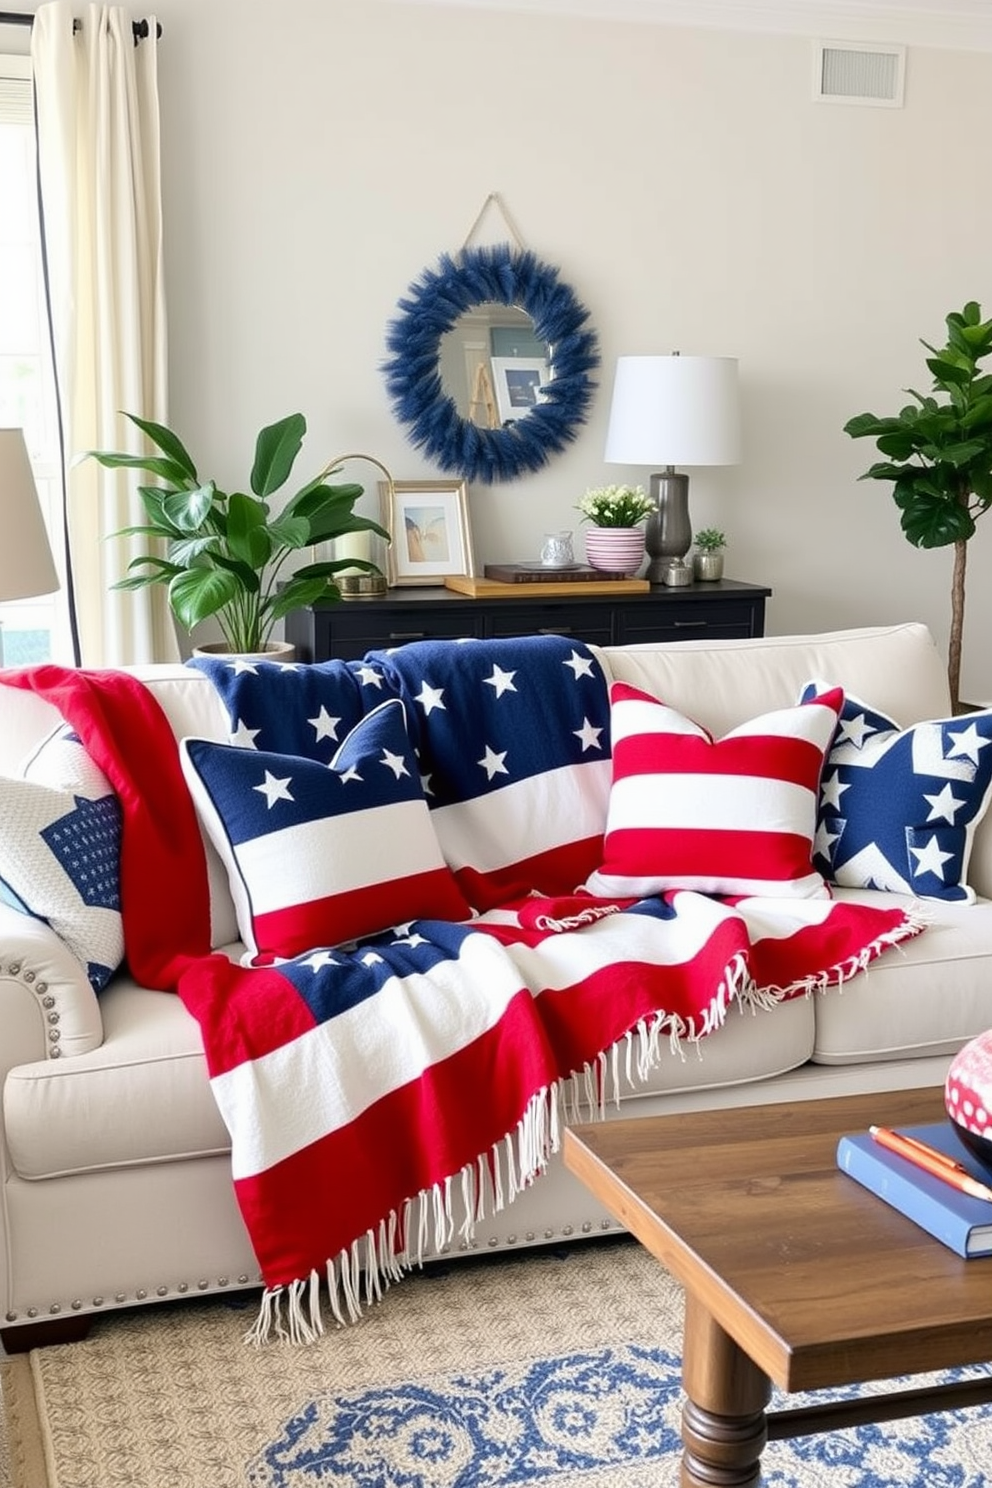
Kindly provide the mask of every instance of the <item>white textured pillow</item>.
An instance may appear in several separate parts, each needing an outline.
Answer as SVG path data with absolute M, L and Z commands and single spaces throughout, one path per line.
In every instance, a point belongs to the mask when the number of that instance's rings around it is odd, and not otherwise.
M 84 966 L 91 985 L 99 992 L 124 958 L 124 944 L 120 905 L 121 810 L 117 797 L 105 775 L 90 758 L 76 734 L 66 725 L 60 725 L 39 747 L 23 767 L 23 778 L 0 777 L 0 898 L 22 912 L 46 922 Z

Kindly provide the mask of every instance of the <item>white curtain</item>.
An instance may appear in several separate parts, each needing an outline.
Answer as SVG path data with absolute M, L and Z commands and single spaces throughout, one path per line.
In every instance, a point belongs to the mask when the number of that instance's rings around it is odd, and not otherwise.
M 135 475 L 108 470 L 78 456 L 90 449 L 139 451 L 141 437 L 121 411 L 166 423 L 166 327 L 163 277 L 156 21 L 149 16 L 149 37 L 135 46 L 131 15 L 120 6 L 89 4 L 74 11 L 68 0 L 53 0 L 37 9 L 31 32 L 43 221 L 51 299 L 56 370 L 64 430 L 69 532 L 82 663 L 93 668 L 176 658 L 178 654 L 175 631 L 162 586 L 130 592 L 110 589 L 145 546 L 144 539 L 107 539 L 108 534 L 144 521 Z

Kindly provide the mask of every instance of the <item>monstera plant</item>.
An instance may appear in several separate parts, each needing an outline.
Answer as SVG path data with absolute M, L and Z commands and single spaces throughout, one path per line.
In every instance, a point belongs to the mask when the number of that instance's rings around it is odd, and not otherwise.
M 306 563 L 289 571 L 287 563 L 304 550 L 351 532 L 374 531 L 388 540 L 388 532 L 372 520 L 355 515 L 353 508 L 364 489 L 359 484 L 328 485 L 329 468 L 325 468 L 274 511 L 269 500 L 288 480 L 307 429 L 304 415 L 295 413 L 259 431 L 248 491 L 223 492 L 213 480 L 202 481 L 181 439 L 170 429 L 132 414 L 126 414 L 156 448 L 157 454 L 137 455 L 91 450 L 87 454 L 108 468 L 136 468 L 154 477 L 157 484 L 138 487 L 147 521 L 111 535 L 144 537 L 164 548 L 132 559 L 128 575 L 112 587 L 133 590 L 153 584 L 167 585 L 170 607 L 186 631 L 214 616 L 229 650 L 240 653 L 262 652 L 270 640 L 274 624 L 292 610 L 324 600 L 341 598 L 333 574 L 345 567 L 379 571 L 374 564 L 353 558 Z
M 920 342 L 930 354 L 925 362 L 934 382 L 928 395 L 906 389 L 913 401 L 894 416 L 880 417 L 867 411 L 850 419 L 843 428 L 853 438 L 872 437 L 885 459 L 872 465 L 861 478 L 890 482 L 906 538 L 917 547 L 928 548 L 954 545 L 951 591 L 951 622 L 948 652 L 948 676 L 954 708 L 959 706 L 967 544 L 976 531 L 976 519 L 992 506 L 992 376 L 980 367 L 992 351 L 992 320 L 983 321 L 979 304 L 973 301 L 946 316 L 947 344 L 939 349 Z

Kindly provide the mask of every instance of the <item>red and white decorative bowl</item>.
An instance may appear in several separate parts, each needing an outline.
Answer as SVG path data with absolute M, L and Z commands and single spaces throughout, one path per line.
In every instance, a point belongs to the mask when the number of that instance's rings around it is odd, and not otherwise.
M 992 1029 L 973 1039 L 960 1050 L 951 1063 L 945 1082 L 945 1107 L 959 1137 L 980 1162 L 992 1172 Z

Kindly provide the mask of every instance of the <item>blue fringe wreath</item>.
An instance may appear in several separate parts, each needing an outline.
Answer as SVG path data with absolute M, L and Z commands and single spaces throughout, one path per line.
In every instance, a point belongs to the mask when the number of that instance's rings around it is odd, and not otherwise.
M 436 268 L 426 270 L 399 303 L 400 314 L 387 327 L 387 347 L 391 355 L 382 368 L 396 417 L 407 427 L 412 443 L 440 468 L 486 484 L 509 480 L 542 467 L 552 455 L 565 449 L 587 417 L 595 386 L 589 375 L 600 363 L 596 334 L 586 326 L 588 312 L 554 269 L 531 253 L 500 244 L 442 256 Z M 519 307 L 532 318 L 535 335 L 552 349 L 553 377 L 542 389 L 542 400 L 522 418 L 498 429 L 482 429 L 460 415 L 454 400 L 445 392 L 439 370 L 440 341 L 464 312 L 487 301 Z

